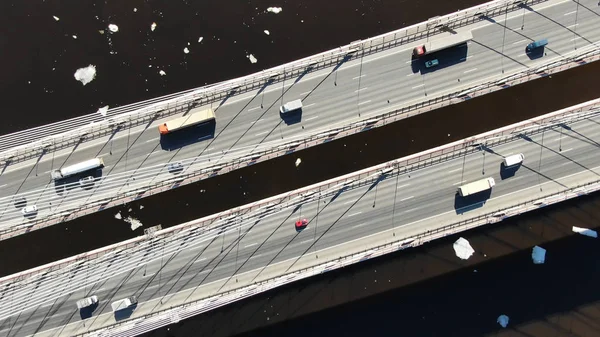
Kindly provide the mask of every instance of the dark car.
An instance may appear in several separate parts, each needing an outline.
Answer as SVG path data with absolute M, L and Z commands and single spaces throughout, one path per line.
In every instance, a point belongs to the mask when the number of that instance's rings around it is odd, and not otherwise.
M 169 163 L 167 167 L 169 172 L 172 173 L 178 173 L 182 171 L 183 170 L 183 166 L 181 162 L 171 162 L 173 163 Z
M 295 222 L 295 226 L 296 230 L 301 230 L 305 228 L 306 228 L 307 224 L 308 224 L 308 220 L 306 219 L 301 219 Z

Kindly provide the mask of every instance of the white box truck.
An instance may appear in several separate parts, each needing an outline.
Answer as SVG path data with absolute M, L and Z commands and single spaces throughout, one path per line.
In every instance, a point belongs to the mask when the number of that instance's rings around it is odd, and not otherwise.
M 78 309 L 82 309 L 90 306 L 98 302 L 98 297 L 94 295 L 80 300 L 76 302 L 77 307 Z
M 56 180 L 91 170 L 100 168 L 104 167 L 104 163 L 102 158 L 96 158 L 88 160 L 52 171 L 51 174 L 52 179 Z
M 280 113 L 283 114 L 289 113 L 295 111 L 302 109 L 302 103 L 301 99 L 296 99 L 298 100 L 291 101 L 285 104 L 280 107 Z
M 505 167 L 509 167 L 517 165 L 522 163 L 524 159 L 524 155 L 521 153 L 519 154 L 511 155 L 504 158 L 503 162 Z
M 137 303 L 137 299 L 135 296 L 131 296 L 126 298 L 112 302 L 111 305 L 113 312 L 116 312 L 120 310 L 126 309 L 133 305 Z
M 459 187 L 457 192 L 463 197 L 484 191 L 490 189 L 495 185 L 495 180 L 490 177 L 484 179 L 467 184 Z

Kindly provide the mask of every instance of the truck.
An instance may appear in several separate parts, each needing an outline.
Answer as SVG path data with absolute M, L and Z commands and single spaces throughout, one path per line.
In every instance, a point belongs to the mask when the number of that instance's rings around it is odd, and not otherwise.
M 212 108 L 205 109 L 201 108 L 197 108 L 190 110 L 189 114 L 160 124 L 158 128 L 161 135 L 165 135 L 178 130 L 201 124 L 210 122 L 215 120 L 216 118 L 214 111 Z
M 423 45 L 418 46 L 413 49 L 413 54 L 415 57 L 419 57 L 438 51 L 455 46 L 461 44 L 465 43 L 473 39 L 471 31 L 462 33 L 456 34 L 433 40 L 428 42 Z
M 51 176 L 53 180 L 56 180 L 68 177 L 77 174 L 95 169 L 104 168 L 104 163 L 102 158 L 96 158 L 88 160 L 75 164 L 59 169 L 51 171 Z
M 116 312 L 121 310 L 126 309 L 137 303 L 137 298 L 134 296 L 129 296 L 129 297 L 119 300 L 112 302 L 111 305 L 113 312 Z
M 283 114 L 289 113 L 295 111 L 302 109 L 302 103 L 301 99 L 297 99 L 289 102 L 285 104 L 280 107 L 280 113 Z
M 98 302 L 98 297 L 94 295 L 80 300 L 76 302 L 77 308 L 79 309 L 83 309 L 92 305 Z
M 458 192 L 460 196 L 464 197 L 484 191 L 492 188 L 495 184 L 495 180 L 490 177 L 484 179 L 469 183 L 458 188 Z
M 537 48 L 539 48 L 547 45 L 548 44 L 548 40 L 546 39 L 541 39 L 528 44 L 526 49 L 528 50 L 526 51 L 531 51 Z

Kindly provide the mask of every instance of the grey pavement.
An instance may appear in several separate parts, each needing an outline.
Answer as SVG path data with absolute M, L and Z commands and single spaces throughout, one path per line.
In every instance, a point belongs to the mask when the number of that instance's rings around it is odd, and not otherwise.
M 26 226 L 29 222 L 15 205 L 16 195 L 24 196 L 29 204 L 35 204 L 39 207 L 38 219 L 68 211 L 77 206 L 172 177 L 166 170 L 165 162 L 183 161 L 187 169 L 195 170 L 243 156 L 249 153 L 276 147 L 283 142 L 293 141 L 371 116 L 490 80 L 504 77 L 512 73 L 558 59 L 578 49 L 589 47 L 600 40 L 600 9 L 595 1 L 581 1 L 578 11 L 575 2 L 554 0 L 515 13 L 509 13 L 505 25 L 502 18 L 491 19 L 461 29 L 473 29 L 474 40 L 465 48 L 456 48 L 437 54 L 441 66 L 427 71 L 420 62 L 411 60 L 412 48 L 424 41 L 391 49 L 342 64 L 336 71 L 325 69 L 263 88 L 260 92 L 256 91 L 231 97 L 215 106 L 217 119 L 214 137 L 196 136 L 201 139 L 186 146 L 169 151 L 162 148 L 156 126 L 164 120 L 158 120 L 144 127 L 138 127 L 85 143 L 73 148 L 48 154 L 37 159 L 5 167 L 0 176 L 0 229 L 17 225 Z M 88 190 L 81 189 L 76 184 L 65 190 L 56 187 L 50 179 L 50 170 L 98 156 L 102 157 L 107 165 L 95 188 Z M 299 98 L 303 100 L 304 108 L 300 123 L 288 124 L 279 116 L 278 109 L 282 103 Z M 525 52 L 525 47 L 531 40 L 549 38 L 544 57 L 532 59 Z
M 364 249 L 377 240 L 397 239 L 507 207 L 523 201 L 539 198 L 586 182 L 600 180 L 599 144 L 594 139 L 600 138 L 599 117 L 592 117 L 566 126 L 557 126 L 553 129 L 405 174 L 386 176 L 377 183 L 364 185 L 354 182 L 348 189 L 313 196 L 305 201 L 291 202 L 289 206 L 263 216 L 248 216 L 235 219 L 226 227 L 218 227 L 204 232 L 192 230 L 168 239 L 152 239 L 146 247 L 131 253 L 119 252 L 97 263 L 85 263 L 55 279 L 49 276 L 27 286 L 19 286 L 16 294 L 3 289 L 0 293 L 0 332 L 9 336 L 23 336 L 46 330 L 45 335 L 60 335 L 62 330 L 50 330 L 68 324 L 69 329 L 82 329 L 85 322 L 87 327 L 115 323 L 115 318 L 110 312 L 110 302 L 134 294 L 141 300 L 133 316 L 168 306 L 169 301 L 202 298 L 266 278 L 290 272 Z M 478 198 L 465 200 L 455 195 L 458 185 L 492 176 L 497 183 L 487 199 Z M 76 300 L 94 294 L 101 299 L 91 318 L 82 321 L 75 304 Z M 525 155 L 524 164 L 515 171 L 501 169 L 502 156 L 521 152 Z M 298 233 L 293 223 L 302 217 L 309 221 L 308 227 Z

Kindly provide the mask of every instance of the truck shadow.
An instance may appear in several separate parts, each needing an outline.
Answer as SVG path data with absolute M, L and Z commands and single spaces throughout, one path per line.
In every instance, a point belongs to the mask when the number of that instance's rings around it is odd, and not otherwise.
M 412 56 L 411 68 L 413 73 L 420 73 L 423 75 L 461 63 L 466 62 L 468 54 L 468 49 L 467 42 L 459 45 L 420 57 Z M 428 68 L 426 66 L 426 62 L 430 61 L 436 59 L 438 60 L 439 65 Z
M 160 145 L 162 150 L 169 151 L 176 150 L 186 146 L 200 142 L 204 140 L 214 138 L 216 127 L 216 121 L 214 120 L 209 122 L 179 130 L 175 132 L 160 136 Z
M 80 317 L 82 320 L 85 319 L 92 317 L 94 311 L 95 311 L 99 304 L 99 302 L 97 302 L 87 307 L 83 308 L 79 310 Z
M 299 109 L 294 111 L 283 114 L 280 113 L 280 116 L 285 124 L 287 125 L 291 125 L 296 124 L 301 122 L 302 116 L 302 109 Z
M 114 316 L 116 321 L 118 321 L 129 318 L 133 313 L 133 312 L 137 307 L 137 303 L 136 303 L 124 309 L 119 310 L 114 312 Z
M 488 199 L 491 197 L 491 191 L 493 190 L 489 189 L 466 197 L 461 197 L 457 191 L 455 195 L 454 206 L 456 214 L 463 214 L 470 211 L 483 207 Z
M 102 178 L 102 169 L 100 168 L 87 171 L 75 175 L 60 179 L 54 180 L 54 184 L 55 190 L 57 194 L 61 195 L 72 190 L 81 188 L 84 189 L 89 190 L 94 188 L 96 183 Z M 79 181 L 83 178 L 87 177 L 90 176 L 94 178 L 94 182 L 84 185 L 80 185 Z
M 513 177 L 519 169 L 521 167 L 521 163 L 508 167 L 505 166 L 503 162 L 500 165 L 500 176 L 502 180 L 504 180 Z
M 546 47 L 542 46 L 529 51 L 525 47 L 525 52 L 531 61 L 532 60 L 538 59 L 544 56 L 545 54 L 545 48 Z

